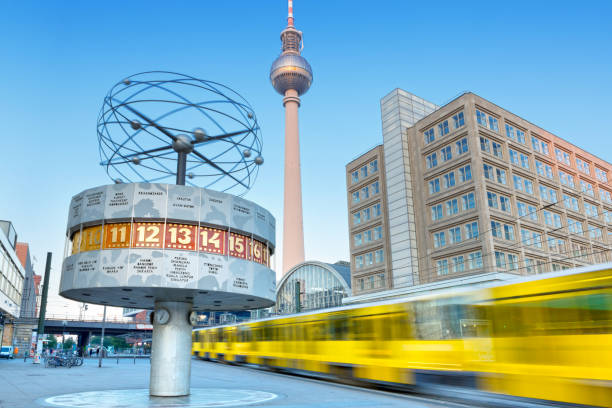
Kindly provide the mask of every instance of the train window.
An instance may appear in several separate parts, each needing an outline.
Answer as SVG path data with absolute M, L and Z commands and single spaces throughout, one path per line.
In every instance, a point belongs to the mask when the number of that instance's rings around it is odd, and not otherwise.
M 454 299 L 434 299 L 436 300 L 419 301 L 414 304 L 416 338 L 424 340 L 437 340 L 454 339 L 462 337 L 460 320 L 464 318 L 465 304 L 456 304 Z
M 356 340 L 374 340 L 375 336 L 373 324 L 373 319 L 368 317 L 359 317 L 359 316 L 352 319 L 352 332 Z
M 394 315 L 393 319 L 392 317 L 393 337 L 395 339 L 403 339 L 412 338 L 412 330 L 409 315 L 405 312 Z
M 348 320 L 346 316 L 340 315 L 341 316 L 336 316 L 332 318 L 329 325 L 330 331 L 330 338 L 333 340 L 348 340 L 348 334 L 349 330 L 348 325 Z
M 271 326 L 270 325 L 266 325 L 262 327 L 263 332 L 263 336 L 262 341 L 271 341 L 273 338 L 273 330 Z

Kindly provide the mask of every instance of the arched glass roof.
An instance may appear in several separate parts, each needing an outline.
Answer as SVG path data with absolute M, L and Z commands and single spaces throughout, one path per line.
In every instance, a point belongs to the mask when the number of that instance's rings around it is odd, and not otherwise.
M 350 268 L 344 263 L 329 264 L 315 261 L 307 261 L 292 268 L 281 280 L 278 284 L 276 302 L 276 311 L 280 314 L 288 314 L 303 311 L 320 309 L 341 306 L 343 298 L 351 295 L 350 282 Z M 299 302 L 297 294 L 299 285 Z

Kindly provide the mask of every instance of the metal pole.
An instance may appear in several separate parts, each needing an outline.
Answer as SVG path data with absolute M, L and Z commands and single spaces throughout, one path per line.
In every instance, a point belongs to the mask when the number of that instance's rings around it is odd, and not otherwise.
M 187 153 L 178 152 L 177 169 L 177 173 L 176 184 L 179 185 L 185 185 L 186 170 L 187 162 Z
M 301 291 L 301 284 L 299 280 L 296 280 L 295 285 L 295 297 L 296 313 L 300 313 L 301 311 L 301 297 L 300 299 Z
M 51 267 L 52 253 L 48 252 L 47 254 L 45 270 L 42 292 L 38 326 L 36 340 L 37 347 L 36 350 L 36 356 L 34 360 L 35 363 L 38 362 L 38 358 L 42 353 L 42 337 L 44 334 L 44 324 L 46 312 L 46 308 L 48 293 L 50 274 Z
M 105 331 L 106 311 L 106 304 L 104 307 L 103 317 L 102 328 L 102 333 L 101 337 L 100 346 L 99 358 L 98 367 L 102 367 L 102 357 L 104 350 L 104 337 Z

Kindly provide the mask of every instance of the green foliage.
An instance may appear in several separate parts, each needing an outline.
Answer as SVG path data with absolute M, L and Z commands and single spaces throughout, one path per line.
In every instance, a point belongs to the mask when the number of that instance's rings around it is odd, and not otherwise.
M 71 350 L 73 346 L 75 343 L 73 339 L 71 338 L 67 338 L 64 343 L 63 345 L 63 349 L 66 350 Z
M 126 343 L 125 339 L 121 337 L 104 336 L 104 346 L 107 347 L 112 346 L 116 349 L 123 349 L 131 347 Z M 90 341 L 90 345 L 95 346 L 99 346 L 100 342 L 101 336 L 92 336 Z
M 46 344 L 46 348 L 53 349 L 55 349 L 57 346 L 57 340 L 55 336 L 53 335 L 48 335 L 47 338 L 48 342 Z

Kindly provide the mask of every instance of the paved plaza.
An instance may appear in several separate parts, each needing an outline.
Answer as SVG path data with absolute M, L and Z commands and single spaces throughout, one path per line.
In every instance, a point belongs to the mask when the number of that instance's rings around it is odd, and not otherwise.
M 196 360 L 192 361 L 192 390 L 198 390 L 189 398 L 161 399 L 148 397 L 149 371 L 149 360 L 120 359 L 117 365 L 117 360 L 105 359 L 102 368 L 97 368 L 97 359 L 89 359 L 82 367 L 64 368 L 48 368 L 19 360 L 0 360 L 0 408 L 56 407 L 61 406 L 133 408 L 148 407 L 195 407 L 262 406 L 278 408 L 338 408 L 342 407 L 379 408 L 420 408 L 461 407 L 454 403 L 430 402 L 423 398 L 364 389 L 295 376 L 286 375 L 243 367 L 232 366 Z M 108 391 L 101 395 L 97 391 Z M 78 393 L 78 399 L 71 396 Z M 219 401 L 212 403 L 215 398 Z

